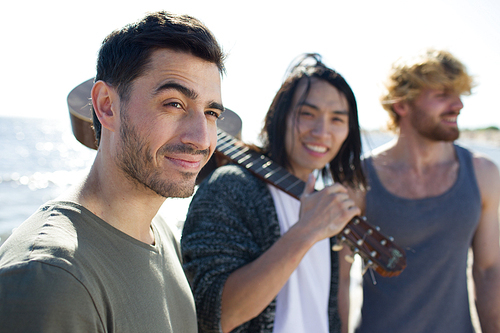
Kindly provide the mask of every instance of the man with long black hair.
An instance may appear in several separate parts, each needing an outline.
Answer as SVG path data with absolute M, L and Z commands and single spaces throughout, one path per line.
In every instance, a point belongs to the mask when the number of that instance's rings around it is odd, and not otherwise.
M 233 165 L 221 167 L 202 183 L 192 201 L 184 227 L 181 244 L 186 271 L 194 292 L 198 315 L 199 327 L 202 332 L 304 332 L 339 332 L 341 327 L 338 302 L 338 254 L 332 251 L 330 238 L 338 234 L 351 219 L 360 212 L 348 195 L 348 188 L 363 187 L 364 177 L 360 167 L 361 145 L 356 102 L 353 92 L 342 76 L 322 63 L 319 54 L 308 54 L 292 67 L 268 111 L 262 134 L 264 144 L 260 151 L 307 184 L 300 201 L 249 173 L 245 168 Z M 318 170 L 324 184 L 334 184 L 314 193 L 315 181 L 313 170 Z

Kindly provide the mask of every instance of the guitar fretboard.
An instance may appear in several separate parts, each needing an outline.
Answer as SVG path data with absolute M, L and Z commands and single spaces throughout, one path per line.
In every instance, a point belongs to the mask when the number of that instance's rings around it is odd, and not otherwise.
M 305 183 L 299 179 L 282 167 L 267 157 L 243 145 L 233 137 L 227 134 L 223 130 L 218 130 L 218 137 L 217 150 L 226 156 L 235 163 L 245 167 L 261 178 L 265 181 L 273 185 L 292 196 L 299 199 L 305 187 Z

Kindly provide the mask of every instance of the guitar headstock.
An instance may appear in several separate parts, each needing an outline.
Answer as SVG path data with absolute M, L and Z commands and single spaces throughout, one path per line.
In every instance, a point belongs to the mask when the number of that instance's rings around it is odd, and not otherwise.
M 337 240 L 341 243 L 347 243 L 350 247 L 354 254 L 359 254 L 364 260 L 366 265 L 373 268 L 376 272 L 385 277 L 391 277 L 399 275 L 403 271 L 406 266 L 406 258 L 405 251 L 394 243 L 391 237 L 387 237 L 381 233 L 378 227 L 373 227 L 367 222 L 365 217 L 356 217 L 350 221 L 341 233 L 337 236 Z

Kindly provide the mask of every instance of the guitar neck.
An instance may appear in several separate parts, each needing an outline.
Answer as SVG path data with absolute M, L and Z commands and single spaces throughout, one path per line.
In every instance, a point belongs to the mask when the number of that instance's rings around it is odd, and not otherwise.
M 295 198 L 299 199 L 305 188 L 305 183 L 269 158 L 249 148 L 233 137 L 222 130 L 218 129 L 218 136 L 217 151 L 221 153 L 235 163 L 244 167 L 260 178 L 276 187 Z

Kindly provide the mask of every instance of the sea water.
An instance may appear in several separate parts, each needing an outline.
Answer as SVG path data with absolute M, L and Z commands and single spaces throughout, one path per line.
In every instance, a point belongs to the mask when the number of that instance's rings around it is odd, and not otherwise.
M 47 201 L 55 198 L 65 190 L 87 174 L 95 157 L 95 151 L 84 146 L 77 141 L 72 133 L 68 116 L 61 119 L 44 118 L 40 119 L 34 118 L 0 117 L 0 244 L 9 236 L 14 229 L 33 213 L 41 205 Z M 178 227 L 182 225 L 190 200 L 191 199 L 167 199 L 160 211 L 167 221 Z M 492 158 L 500 167 L 500 147 L 486 143 L 459 141 L 463 146 L 485 154 Z M 392 139 L 392 135 L 378 132 L 368 132 L 363 135 L 364 150 L 368 151 Z

